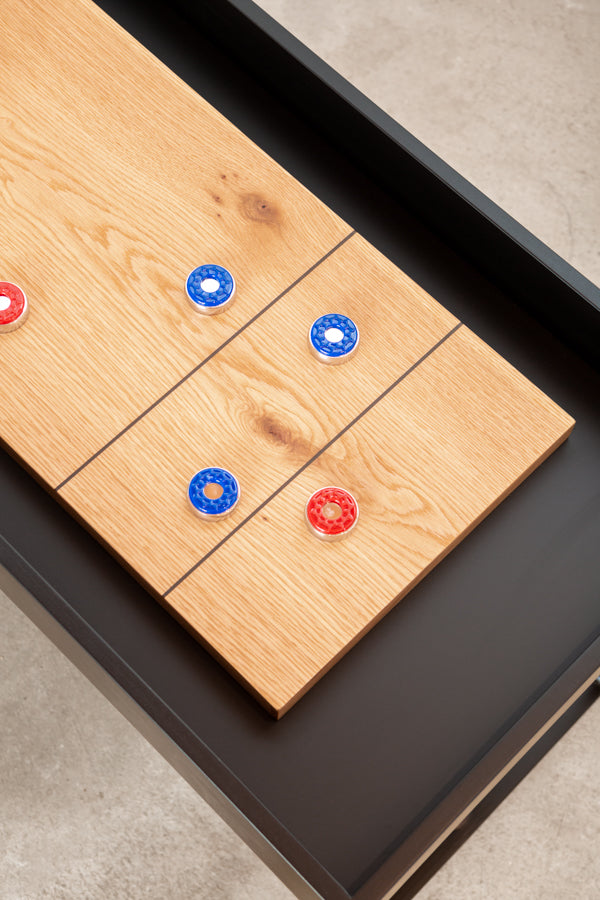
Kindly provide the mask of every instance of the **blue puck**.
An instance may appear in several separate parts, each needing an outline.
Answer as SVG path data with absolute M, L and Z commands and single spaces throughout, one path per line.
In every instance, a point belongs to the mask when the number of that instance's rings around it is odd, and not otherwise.
M 194 511 L 203 517 L 211 519 L 222 517 L 230 513 L 237 505 L 240 495 L 240 488 L 237 480 L 228 470 L 217 467 L 209 467 L 201 470 L 194 475 L 189 483 L 188 496 Z
M 328 314 L 320 317 L 312 324 L 309 333 L 309 344 L 314 355 L 321 361 L 328 364 L 342 363 L 351 357 L 357 349 L 359 341 L 359 332 L 357 326 L 349 317 L 342 314 Z
M 205 264 L 198 267 L 189 274 L 186 284 L 186 293 L 196 309 L 203 314 L 213 314 L 221 312 L 232 302 L 235 292 L 235 282 L 232 274 L 222 266 L 209 264 Z

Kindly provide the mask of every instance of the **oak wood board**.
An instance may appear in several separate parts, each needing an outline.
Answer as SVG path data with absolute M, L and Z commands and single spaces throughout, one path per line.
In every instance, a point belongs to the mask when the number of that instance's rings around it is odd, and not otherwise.
M 461 539 L 565 439 L 574 425 L 570 417 L 359 235 L 88 0 L 48 4 L 7 0 L 0 103 L 2 168 L 1 279 L 21 284 L 29 299 L 31 315 L 22 329 L 0 337 L 0 377 L 11 386 L 0 408 L 0 438 L 148 587 L 274 715 L 281 716 Z M 325 484 L 338 484 L 355 494 L 361 511 L 358 526 L 344 541 L 324 544 L 307 531 L 303 513 L 308 495 Z M 186 502 L 188 478 L 204 465 L 222 465 L 237 474 L 243 496 L 233 515 L 217 522 L 199 521 Z M 306 336 L 312 320 L 326 312 L 345 312 L 360 326 L 360 352 L 343 366 L 325 366 L 310 355 Z M 204 261 L 224 264 L 236 274 L 237 299 L 221 316 L 201 317 L 193 310 L 183 288 L 188 271 Z
M 169 604 L 228 662 L 277 716 L 284 714 L 331 666 L 567 437 L 573 420 L 465 327 L 461 326 L 431 354 L 221 546 L 166 596 Z M 334 543 L 315 541 L 298 514 L 312 492 L 325 484 L 350 485 L 361 510 L 357 527 L 346 540 Z

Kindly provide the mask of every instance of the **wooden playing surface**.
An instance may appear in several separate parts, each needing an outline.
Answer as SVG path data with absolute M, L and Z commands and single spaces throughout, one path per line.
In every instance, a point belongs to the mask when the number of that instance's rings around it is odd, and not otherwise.
M 90 2 L 4 0 L 0 90 L 1 210 L 0 280 L 19 283 L 29 297 L 30 317 L 20 330 L 0 335 L 0 438 L 275 715 L 281 715 L 398 600 L 567 437 L 574 424 L 570 417 L 265 154 Z M 361 515 L 356 529 L 341 542 L 322 543 L 308 531 L 303 510 L 310 493 L 329 483 L 346 488 L 357 498 Z M 242 498 L 231 516 L 211 523 L 198 518 L 187 504 L 187 485 L 193 473 L 208 465 L 224 466 L 237 476 Z M 357 323 L 362 338 L 357 355 L 341 366 L 324 366 L 308 352 L 307 332 L 315 318 L 331 311 L 347 314 Z M 183 290 L 188 271 L 206 261 L 228 266 L 237 281 L 236 301 L 221 315 L 203 317 L 194 311 Z

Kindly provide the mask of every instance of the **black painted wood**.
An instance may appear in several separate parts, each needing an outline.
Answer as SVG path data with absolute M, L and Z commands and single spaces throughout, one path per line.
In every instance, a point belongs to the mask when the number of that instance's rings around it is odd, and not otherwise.
M 594 683 L 559 719 L 539 741 L 528 752 L 476 808 L 417 871 L 394 896 L 392 900 L 413 900 L 431 877 L 439 870 L 498 807 L 578 720 L 586 712 L 600 699 L 600 684 Z
M 578 424 L 568 441 L 316 686 L 281 722 L 275 722 L 9 456 L 0 453 L 0 562 L 13 572 L 311 883 L 328 900 L 377 900 L 600 663 L 600 567 L 596 558 L 600 539 L 600 373 L 566 345 L 577 345 L 578 300 L 560 288 L 561 275 L 545 267 L 555 290 L 566 342 L 553 335 L 522 306 L 522 295 L 509 278 L 504 292 L 482 273 L 492 269 L 497 246 L 493 240 L 480 244 L 478 264 L 443 239 L 443 228 L 430 227 L 393 193 L 369 177 L 367 159 L 361 166 L 302 114 L 250 76 L 246 58 L 241 66 L 165 3 L 103 0 L 102 6 L 265 149 L 573 415 Z M 434 202 L 436 178 L 425 152 L 420 177 L 431 179 L 427 220 L 432 224 L 447 213 Z M 283 90 L 290 99 L 298 87 L 292 59 Z M 530 288 L 537 298 L 530 311 L 543 303 L 547 288 L 534 278 Z M 233 3 L 213 2 L 210 15 L 228 17 Z M 402 172 L 406 160 L 400 151 L 388 160 Z M 268 69 L 271 60 L 258 52 L 255 69 Z M 516 235 L 515 260 L 528 255 Z M 249 42 L 262 19 L 246 23 Z M 511 240 L 510 232 L 497 227 L 498 241 Z

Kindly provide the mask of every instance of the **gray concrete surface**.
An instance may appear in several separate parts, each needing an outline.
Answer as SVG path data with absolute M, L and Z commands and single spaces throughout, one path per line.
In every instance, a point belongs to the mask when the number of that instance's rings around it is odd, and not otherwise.
M 0 900 L 284 900 L 293 896 L 145 740 L 1 592 L 0 597 Z
M 259 5 L 434 151 L 595 283 L 600 282 L 600 254 L 598 212 L 600 205 L 599 149 L 600 143 L 600 3 L 596 0 L 403 0 L 260 0 Z
M 598 2 L 434 0 L 263 0 L 260 4 L 439 154 L 594 281 L 600 281 L 598 151 L 600 132 L 598 109 L 600 6 Z M 0 597 L 0 900 L 288 900 L 292 896 L 176 774 L 4 596 Z M 588 713 L 422 891 L 419 900 L 598 900 L 600 896 L 600 702 Z

